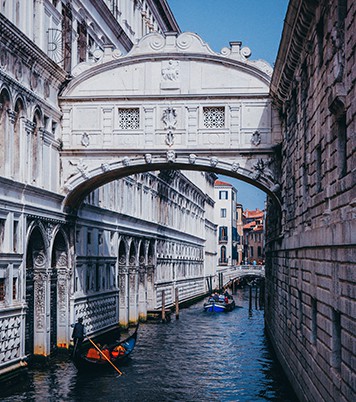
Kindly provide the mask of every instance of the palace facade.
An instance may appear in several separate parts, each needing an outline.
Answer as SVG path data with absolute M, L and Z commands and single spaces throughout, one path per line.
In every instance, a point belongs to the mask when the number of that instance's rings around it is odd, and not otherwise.
M 177 288 L 180 302 L 205 294 L 206 290 L 206 277 L 214 275 L 216 252 L 216 226 L 214 222 L 214 181 L 217 177 L 212 173 L 190 172 L 183 173 L 178 170 L 156 171 L 133 175 L 106 184 L 89 193 L 76 210 L 63 207 L 63 191 L 60 179 L 63 168 L 60 157 L 63 147 L 62 132 L 73 117 L 62 120 L 63 112 L 58 100 L 62 90 L 82 66 L 96 62 L 109 47 L 119 54 L 126 54 L 138 39 L 151 32 L 164 33 L 168 31 L 181 32 L 165 0 L 48 1 L 8 1 L 0 2 L 0 300 L 0 375 L 22 366 L 25 358 L 32 355 L 48 356 L 58 347 L 68 348 L 72 323 L 82 316 L 89 335 L 112 327 L 118 323 L 125 327 L 147 317 L 147 312 L 160 308 L 163 289 L 166 305 L 173 305 Z M 84 134 L 81 141 L 84 147 L 88 139 Z

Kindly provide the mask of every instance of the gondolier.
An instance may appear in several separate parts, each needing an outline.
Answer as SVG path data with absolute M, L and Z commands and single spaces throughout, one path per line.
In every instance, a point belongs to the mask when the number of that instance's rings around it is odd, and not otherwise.
M 74 342 L 74 346 L 73 355 L 74 355 L 80 351 L 82 343 L 84 339 L 85 335 L 85 328 L 83 324 L 83 319 L 81 316 L 79 319 L 78 317 L 78 321 L 74 326 L 72 337 Z

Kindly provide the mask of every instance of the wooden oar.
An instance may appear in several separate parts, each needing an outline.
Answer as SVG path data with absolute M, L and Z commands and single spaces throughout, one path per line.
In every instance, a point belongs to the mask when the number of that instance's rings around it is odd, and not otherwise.
M 92 340 L 93 339 L 88 338 L 89 340 L 93 345 L 99 352 L 112 366 L 119 374 L 121 376 L 123 374 L 110 360 L 101 350 Z

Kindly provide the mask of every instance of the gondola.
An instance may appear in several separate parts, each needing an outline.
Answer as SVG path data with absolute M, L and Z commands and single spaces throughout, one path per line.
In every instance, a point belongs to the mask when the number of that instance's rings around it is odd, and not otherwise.
M 132 352 L 135 346 L 137 338 L 137 333 L 139 325 L 138 324 L 133 334 L 122 341 L 114 341 L 112 336 L 107 338 L 103 335 L 98 338 L 99 345 L 95 342 L 88 338 L 83 344 L 80 350 L 71 354 L 71 359 L 78 370 L 101 370 L 109 367 L 113 365 L 116 366 L 125 360 Z M 98 352 L 96 347 L 100 348 L 102 353 Z M 94 355 L 93 351 L 97 351 L 96 358 Z M 99 346 L 100 345 L 106 345 L 105 348 Z M 107 358 L 106 359 L 103 355 L 104 353 Z M 117 353 L 119 349 L 121 353 Z
M 204 304 L 204 311 L 211 312 L 227 312 L 232 311 L 235 307 L 235 303 L 231 295 L 227 302 L 214 300 L 213 298 L 210 298 L 208 302 Z

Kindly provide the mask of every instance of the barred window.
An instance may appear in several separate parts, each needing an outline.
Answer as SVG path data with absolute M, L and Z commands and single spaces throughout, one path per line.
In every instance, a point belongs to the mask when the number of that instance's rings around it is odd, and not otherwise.
M 131 130 L 138 129 L 139 127 L 139 109 L 137 108 L 121 108 L 118 110 L 119 114 L 119 127 L 120 129 Z
M 16 300 L 17 298 L 17 278 L 13 278 L 13 300 Z
M 204 107 L 203 110 L 204 123 L 204 127 L 209 128 L 223 128 L 225 125 L 225 108 L 223 107 Z
M 0 278 L 0 301 L 4 301 L 5 299 L 5 280 L 4 278 Z

